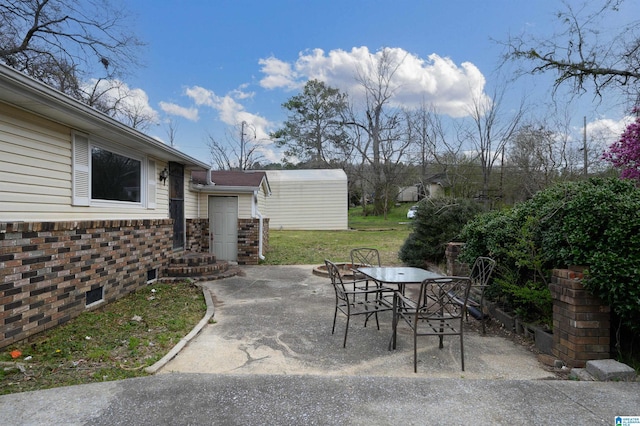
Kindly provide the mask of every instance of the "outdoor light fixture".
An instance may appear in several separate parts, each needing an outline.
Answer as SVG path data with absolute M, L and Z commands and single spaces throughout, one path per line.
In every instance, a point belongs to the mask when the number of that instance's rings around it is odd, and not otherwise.
M 166 181 L 169 175 L 169 172 L 167 168 L 166 167 L 160 172 L 159 179 L 159 180 L 165 184 L 166 184 Z

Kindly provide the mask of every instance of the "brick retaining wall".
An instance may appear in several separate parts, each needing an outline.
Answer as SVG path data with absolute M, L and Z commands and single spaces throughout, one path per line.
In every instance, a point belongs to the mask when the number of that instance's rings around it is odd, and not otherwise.
M 564 362 L 568 367 L 585 367 L 586 361 L 610 358 L 610 307 L 584 289 L 582 282 L 583 276 L 582 272 L 570 269 L 554 269 L 550 286 L 553 302 L 553 337 L 554 341 L 553 354 Z
M 468 276 L 470 272 L 469 265 L 461 262 L 457 259 L 461 251 L 464 246 L 464 243 L 452 242 L 448 243 L 445 249 L 446 269 L 446 274 L 452 276 Z
M 103 286 L 103 301 L 111 302 L 147 284 L 147 271 L 155 270 L 159 273 L 163 270 L 172 251 L 172 219 L 151 220 L 122 220 L 59 222 L 30 222 L 0 223 L 0 348 L 41 331 L 63 323 L 85 311 L 86 292 Z

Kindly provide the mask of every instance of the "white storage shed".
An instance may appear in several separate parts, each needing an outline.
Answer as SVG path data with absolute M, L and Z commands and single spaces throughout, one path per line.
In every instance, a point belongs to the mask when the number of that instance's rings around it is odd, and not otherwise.
M 275 230 L 348 230 L 348 183 L 346 173 L 341 169 L 306 169 L 304 170 L 266 170 L 267 176 L 271 189 L 271 197 L 268 197 L 265 216 L 269 218 L 269 228 Z

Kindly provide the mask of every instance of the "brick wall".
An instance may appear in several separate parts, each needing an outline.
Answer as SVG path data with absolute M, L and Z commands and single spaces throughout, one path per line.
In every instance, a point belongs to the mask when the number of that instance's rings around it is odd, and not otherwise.
M 449 242 L 445 250 L 446 268 L 446 274 L 452 276 L 468 276 L 470 272 L 469 265 L 465 263 L 462 263 L 457 259 L 461 251 L 464 246 L 464 243 L 454 242 Z
M 586 361 L 610 358 L 610 307 L 584 289 L 582 283 L 583 275 L 580 270 L 560 269 L 554 269 L 550 286 L 553 302 L 553 336 L 554 342 L 553 355 L 565 362 L 568 367 L 585 367 Z
M 259 219 L 238 219 L 238 245 L 237 260 L 239 265 L 255 265 L 259 263 L 259 246 L 260 224 Z M 268 245 L 268 230 L 269 224 L 268 219 L 263 219 L 263 237 L 266 233 L 266 237 L 263 241 L 263 254 L 266 250 L 266 246 Z
M 207 253 L 209 252 L 209 219 L 186 219 L 186 245 L 185 249 L 192 252 Z
M 145 285 L 147 281 L 147 271 L 151 269 L 163 270 L 172 251 L 172 219 L 155 220 L 129 220 L 58 222 L 34 222 L 0 223 L 0 348 L 41 331 L 63 323 L 85 311 L 86 292 L 103 286 L 105 302 L 113 301 Z

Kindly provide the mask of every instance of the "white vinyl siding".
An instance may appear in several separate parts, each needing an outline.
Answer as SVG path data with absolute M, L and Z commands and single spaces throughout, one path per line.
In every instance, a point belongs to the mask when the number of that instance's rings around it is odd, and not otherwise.
M 238 195 L 238 219 L 248 219 L 252 218 L 252 205 L 253 193 L 243 193 Z
M 149 159 L 147 169 L 147 180 L 146 178 L 147 186 L 147 209 L 156 209 L 156 201 L 158 173 L 155 161 Z
M 279 230 L 348 230 L 348 192 L 347 177 L 344 171 L 340 169 L 326 169 L 324 170 L 273 170 L 266 171 L 272 194 L 267 200 L 266 211 L 261 212 L 270 220 L 269 225 L 270 229 Z
M 36 116 L 4 104 L 0 104 L 0 183 L 0 221 L 49 221 L 72 220 L 168 218 L 168 208 L 147 209 L 145 203 L 134 207 L 122 208 L 111 206 L 79 206 L 73 204 L 72 184 L 73 162 L 72 142 L 74 133 L 72 129 Z M 163 202 L 168 206 L 167 196 L 162 194 L 164 188 L 159 185 L 156 196 L 156 206 Z M 149 175 L 149 179 L 158 177 Z M 158 167 L 164 166 L 159 162 Z
M 184 186 L 185 190 L 184 197 L 185 219 L 206 219 L 208 214 L 208 206 L 207 208 L 208 199 L 207 195 L 199 192 L 190 190 L 190 180 L 192 169 L 188 168 L 185 168 L 184 173 Z

